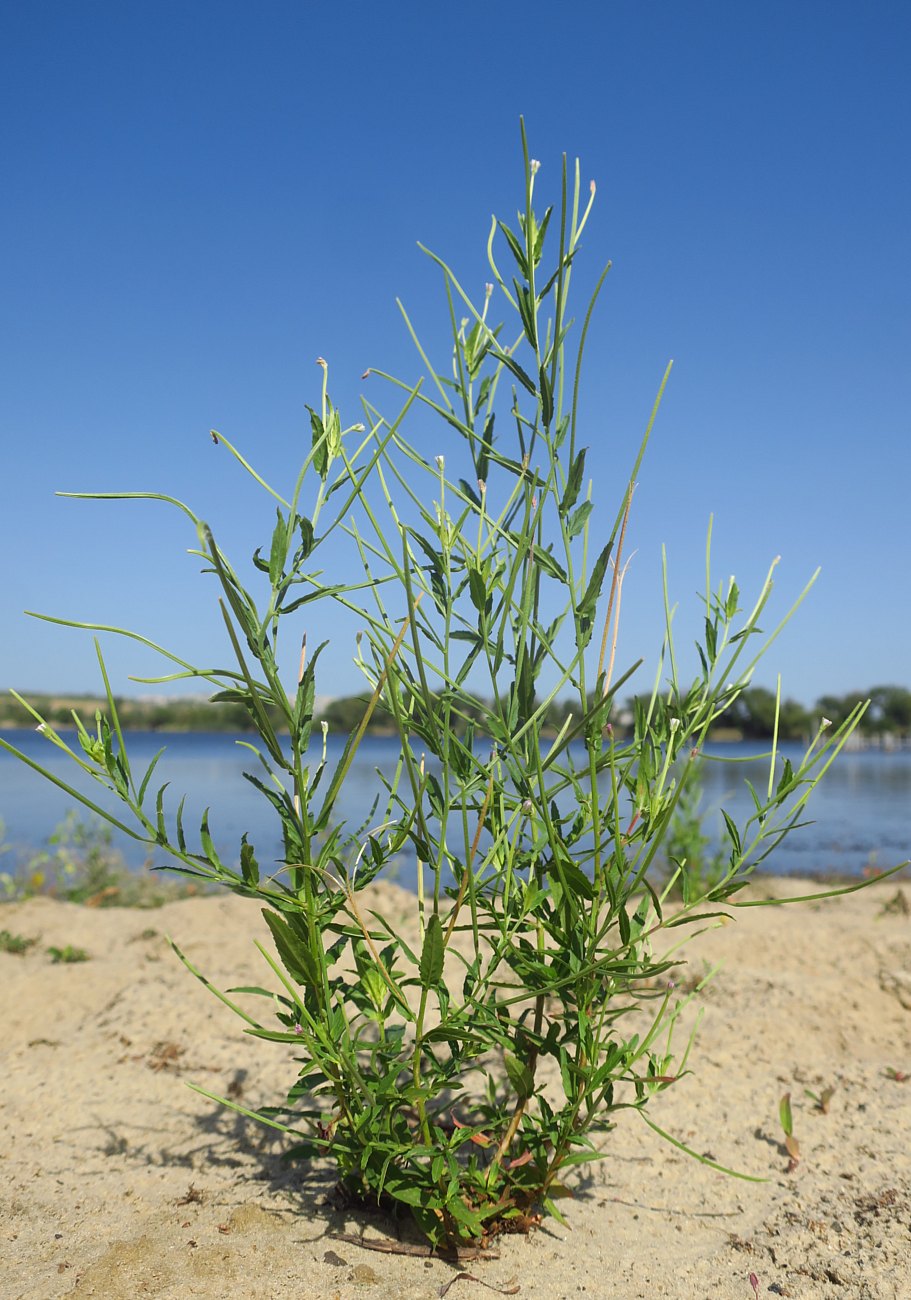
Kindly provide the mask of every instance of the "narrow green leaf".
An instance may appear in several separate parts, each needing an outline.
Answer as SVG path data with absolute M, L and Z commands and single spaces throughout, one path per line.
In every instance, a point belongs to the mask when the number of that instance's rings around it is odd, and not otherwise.
M 216 850 L 209 830 L 208 819 L 209 809 L 205 808 L 202 818 L 200 832 L 200 838 L 203 851 L 207 859 L 212 866 L 220 870 L 224 869 Z
M 296 522 L 299 528 L 301 535 L 301 541 L 298 553 L 300 560 L 306 559 L 309 555 L 313 548 L 314 536 L 314 531 L 312 522 L 307 518 L 302 516 L 298 516 Z
M 567 577 L 565 568 L 557 561 L 549 546 L 545 548 L 536 547 L 533 553 L 534 562 L 547 574 L 558 581 L 565 584 Z
M 782 775 L 776 787 L 776 796 L 780 799 L 789 791 L 794 782 L 793 768 L 790 759 L 785 758 Z
M 255 885 L 259 883 L 259 869 L 253 846 L 248 843 L 246 831 L 242 837 L 240 856 L 240 862 L 243 878 L 248 884 Z
M 183 824 L 183 813 L 187 795 L 185 793 L 181 798 L 177 808 L 176 817 L 177 840 L 180 851 L 185 854 L 187 853 L 187 847 L 185 834 Z
M 705 618 L 705 645 L 708 658 L 710 664 L 714 664 L 717 658 L 717 635 L 715 625 L 710 619 Z
M 534 300 L 528 287 L 513 279 L 519 311 L 526 337 L 532 349 L 537 349 L 537 336 Z
M 321 479 L 324 483 L 328 472 L 329 458 L 326 433 L 321 417 L 309 405 L 307 409 L 310 415 L 312 438 L 312 451 L 314 468 Z
M 542 220 L 538 226 L 534 237 L 532 254 L 535 267 L 539 265 L 543 252 L 543 247 L 549 222 L 553 211 L 553 207 L 549 206 L 546 211 Z
M 513 1088 L 520 1100 L 526 1100 L 531 1094 L 534 1087 L 534 1077 L 528 1065 L 518 1059 L 507 1051 L 504 1055 L 504 1062 L 508 1078 Z
M 154 771 L 161 757 L 166 750 L 163 746 L 154 756 L 141 782 L 137 795 L 137 804 L 141 807 L 143 803 L 144 797 Z
M 587 501 L 581 504 L 570 516 L 567 522 L 567 535 L 571 539 L 582 533 L 589 518 L 593 510 L 593 502 Z
M 486 483 L 489 472 L 489 460 L 494 448 L 494 436 L 495 414 L 491 413 L 486 422 L 481 440 L 481 451 L 476 462 L 476 469 L 479 481 Z
M 740 835 L 737 827 L 728 813 L 722 809 L 722 816 L 725 822 L 730 840 L 733 845 L 735 850 L 739 856 L 742 852 L 742 847 Z
M 469 593 L 472 603 L 480 615 L 490 610 L 492 599 L 488 593 L 484 578 L 478 568 L 472 565 L 468 570 Z
M 528 271 L 525 251 L 522 245 L 515 235 L 503 222 L 498 220 L 497 225 L 504 236 L 516 261 L 523 278 L 527 278 Z
M 270 581 L 274 587 L 281 577 L 287 553 L 288 541 L 288 523 L 282 513 L 280 508 L 276 508 L 277 520 L 271 542 L 269 565 L 269 573 Z
M 168 838 L 164 814 L 164 808 L 163 804 L 165 791 L 167 790 L 169 783 L 165 783 L 157 792 L 156 803 L 157 842 L 162 845 L 167 843 Z
M 262 908 L 262 914 L 270 929 L 280 959 L 285 969 L 294 981 L 303 986 L 314 988 L 319 985 L 319 974 L 317 965 L 313 956 L 297 938 L 285 920 L 268 908 Z
M 555 862 L 554 869 L 566 889 L 574 896 L 590 902 L 594 896 L 592 883 L 578 865 L 567 857 L 560 855 Z
M 444 961 L 444 948 L 442 924 L 438 913 L 434 912 L 430 917 L 426 928 L 421 955 L 419 971 L 421 985 L 426 989 L 436 986 L 442 974 Z
M 542 414 L 542 421 L 545 427 L 549 427 L 552 421 L 554 412 L 553 391 L 550 379 L 545 366 L 541 365 L 539 372 L 539 386 Z
M 583 480 L 587 448 L 582 448 L 573 461 L 567 479 L 566 487 L 560 507 L 561 513 L 566 516 L 577 501 Z
M 588 585 L 578 608 L 579 630 L 578 634 L 581 649 L 587 646 L 592 635 L 597 604 L 603 584 L 612 547 L 612 542 L 607 542 L 594 564 Z

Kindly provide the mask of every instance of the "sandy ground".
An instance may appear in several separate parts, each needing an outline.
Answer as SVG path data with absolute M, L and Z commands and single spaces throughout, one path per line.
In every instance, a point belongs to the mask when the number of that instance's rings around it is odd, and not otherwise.
M 552 1221 L 532 1236 L 499 1239 L 496 1258 L 455 1265 L 436 1258 L 378 1253 L 338 1239 L 339 1232 L 386 1238 L 395 1225 L 336 1208 L 329 1171 L 309 1176 L 280 1162 L 282 1138 L 189 1090 L 188 1080 L 252 1106 L 278 1103 L 295 1076 L 285 1047 L 249 1039 L 238 1019 L 185 971 L 164 941 L 168 933 L 215 984 L 269 983 L 270 972 L 252 944 L 266 929 L 254 904 L 228 896 L 176 902 L 156 911 L 96 910 L 40 899 L 0 907 L 0 928 L 41 940 L 23 956 L 1 953 L 0 1074 L 0 1295 L 28 1300 L 63 1296 L 329 1300 L 431 1300 L 451 1283 L 450 1298 L 510 1293 L 522 1296 L 747 1300 L 772 1294 L 810 1300 L 898 1300 L 911 1296 L 911 1083 L 900 1076 L 911 1073 L 911 918 L 892 900 L 911 891 L 893 881 L 823 904 L 744 910 L 735 922 L 700 938 L 689 951 L 689 973 L 699 976 L 706 962 L 726 964 L 704 995 L 705 1015 L 687 1078 L 655 1099 L 649 1112 L 658 1124 L 718 1161 L 769 1181 L 754 1184 L 721 1176 L 667 1146 L 629 1111 L 604 1141 L 607 1156 L 566 1204 L 568 1229 Z M 802 1160 L 790 1173 L 778 1121 L 779 1098 L 791 1093 Z M 53 964 L 45 949 L 69 943 L 87 948 L 92 960 L 76 965 Z M 388 886 L 383 903 L 409 925 L 410 897 Z M 805 1094 L 835 1088 L 826 1114 Z M 778 894 L 806 888 L 778 882 Z

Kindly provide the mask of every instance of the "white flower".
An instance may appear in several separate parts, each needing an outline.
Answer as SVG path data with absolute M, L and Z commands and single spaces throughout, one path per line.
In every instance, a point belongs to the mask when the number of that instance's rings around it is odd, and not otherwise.
M 833 724 L 830 719 L 823 716 L 821 720 L 820 729 L 823 730 L 827 728 Z
M 532 175 L 536 174 L 540 168 L 541 165 L 539 160 L 531 159 L 530 162 L 530 170 Z

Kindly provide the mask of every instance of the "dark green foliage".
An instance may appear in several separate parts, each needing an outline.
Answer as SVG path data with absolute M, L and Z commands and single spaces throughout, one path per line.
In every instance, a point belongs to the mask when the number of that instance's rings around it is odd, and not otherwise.
M 740 694 L 722 714 L 720 719 L 721 725 L 736 727 L 746 739 L 768 739 L 774 734 L 776 715 L 776 697 L 774 692 L 762 687 L 749 687 Z M 812 734 L 818 724 L 820 715 L 832 717 L 821 700 L 819 713 L 813 715 L 793 700 L 782 700 L 778 709 L 778 735 L 780 740 L 799 740 L 807 738 Z M 844 722 L 863 702 L 863 697 L 857 697 L 845 711 L 839 722 Z
M 15 955 L 24 955 L 38 940 L 13 933 L 3 928 L 0 932 L 0 951 Z

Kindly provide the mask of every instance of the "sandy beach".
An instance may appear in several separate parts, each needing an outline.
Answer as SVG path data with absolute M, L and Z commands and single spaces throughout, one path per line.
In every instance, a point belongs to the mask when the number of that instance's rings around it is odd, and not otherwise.
M 387 1240 L 397 1227 L 380 1217 L 339 1207 L 328 1167 L 309 1173 L 280 1161 L 284 1138 L 192 1092 L 189 1082 L 252 1107 L 279 1103 L 296 1075 L 286 1047 L 250 1039 L 239 1020 L 183 968 L 166 942 L 166 934 L 220 988 L 272 980 L 255 944 L 266 932 L 256 904 L 227 895 L 170 903 L 159 910 L 92 909 L 40 898 L 0 907 L 0 928 L 38 940 L 24 955 L 1 953 L 0 1296 L 23 1300 L 68 1296 L 328 1300 L 422 1300 L 482 1296 L 716 1299 L 786 1296 L 801 1300 L 903 1300 L 911 1295 L 911 1078 L 911 888 L 893 880 L 823 903 L 741 910 L 734 921 L 700 937 L 688 948 L 684 980 L 721 961 L 724 966 L 703 995 L 705 1013 L 687 1077 L 655 1099 L 648 1113 L 661 1127 L 716 1161 L 768 1181 L 745 1182 L 720 1175 L 668 1146 L 629 1111 L 602 1141 L 608 1157 L 579 1181 L 565 1206 L 568 1228 L 549 1220 L 532 1236 L 497 1239 L 490 1258 L 461 1262 L 368 1250 L 342 1237 Z M 791 1094 L 800 1161 L 790 1170 L 778 1116 L 779 1099 Z M 407 927 L 413 911 L 410 895 L 386 885 L 381 903 Z M 68 944 L 86 949 L 90 961 L 55 965 L 46 949 Z M 820 888 L 805 882 L 764 881 L 754 891 L 793 895 Z M 833 1089 L 826 1111 L 811 1098 Z

